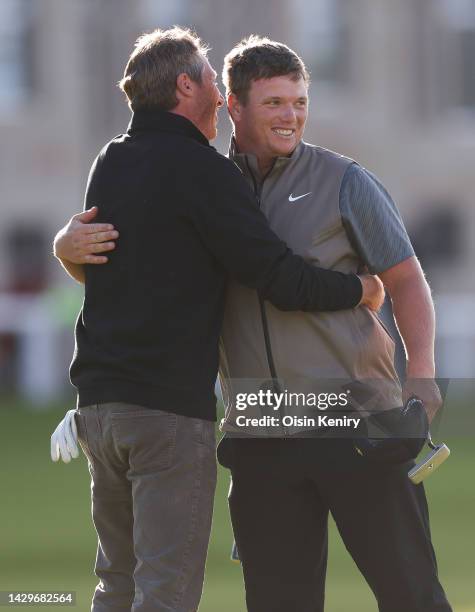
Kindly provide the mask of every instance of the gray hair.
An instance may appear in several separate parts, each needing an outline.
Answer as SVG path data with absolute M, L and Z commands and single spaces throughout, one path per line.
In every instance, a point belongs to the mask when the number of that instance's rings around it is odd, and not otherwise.
M 135 48 L 130 57 L 125 68 L 124 75 L 118 85 L 127 97 L 129 106 L 133 111 L 149 108 L 156 108 L 167 111 L 175 108 L 178 103 L 176 93 L 177 77 L 184 72 L 193 81 L 201 85 L 204 60 L 209 49 L 190 29 L 175 26 L 167 30 L 158 30 L 140 35 L 135 44 Z

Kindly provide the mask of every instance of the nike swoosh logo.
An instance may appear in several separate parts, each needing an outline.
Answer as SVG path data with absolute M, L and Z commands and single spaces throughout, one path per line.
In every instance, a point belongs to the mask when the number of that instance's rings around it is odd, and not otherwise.
M 291 202 L 294 202 L 298 200 L 311 194 L 313 192 L 308 192 L 308 193 L 295 197 L 294 198 L 292 194 L 290 194 L 288 199 L 290 203 Z

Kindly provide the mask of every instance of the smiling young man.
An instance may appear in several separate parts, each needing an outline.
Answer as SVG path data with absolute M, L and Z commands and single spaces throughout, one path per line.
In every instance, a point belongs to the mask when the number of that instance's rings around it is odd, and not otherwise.
M 238 133 L 234 135 L 239 142 L 239 151 L 250 151 L 257 159 L 260 177 L 265 177 L 275 163 L 276 158 L 290 156 L 302 139 L 308 112 L 308 87 L 307 80 L 302 76 L 285 75 L 271 78 L 263 78 L 253 81 L 252 86 L 244 98 L 231 93 L 228 98 L 228 107 L 235 126 L 239 124 Z
M 232 399 L 234 380 L 276 378 L 300 391 L 303 380 L 323 385 L 329 379 L 388 382 L 384 403 L 394 407 L 415 394 L 423 399 L 430 420 L 440 405 L 440 396 L 434 381 L 434 312 L 429 290 L 396 207 L 376 177 L 349 158 L 302 141 L 308 110 L 308 75 L 302 60 L 284 44 L 253 36 L 237 45 L 225 58 L 223 76 L 234 133 L 229 155 L 245 175 L 274 231 L 309 262 L 346 272 L 367 268 L 381 277 L 392 299 L 395 316 L 407 353 L 407 381 L 401 391 L 394 367 L 394 343 L 376 316 L 367 310 L 332 313 L 282 313 L 238 283 L 229 282 L 222 336 L 221 379 L 225 394 Z M 351 439 L 305 437 L 306 433 L 290 427 L 286 438 L 262 439 L 238 436 L 256 434 L 256 428 L 236 427 L 236 408 L 230 401 L 222 428 L 238 437 L 224 436 L 217 455 L 232 472 L 232 485 L 229 500 L 233 526 L 244 573 L 247 607 L 250 612 L 323 612 L 327 545 L 327 522 L 330 511 L 346 546 L 376 596 L 380 612 L 447 612 L 451 610 L 437 576 L 437 567 L 430 537 L 427 505 L 422 485 L 414 486 L 407 477 L 408 464 L 386 466 L 367 462 L 356 453 Z

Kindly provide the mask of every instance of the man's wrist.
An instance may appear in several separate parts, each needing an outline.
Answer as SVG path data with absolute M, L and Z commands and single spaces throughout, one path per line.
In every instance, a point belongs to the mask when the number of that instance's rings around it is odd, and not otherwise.
M 406 367 L 406 376 L 409 378 L 435 378 L 435 363 L 431 360 L 427 360 L 420 362 L 409 360 Z

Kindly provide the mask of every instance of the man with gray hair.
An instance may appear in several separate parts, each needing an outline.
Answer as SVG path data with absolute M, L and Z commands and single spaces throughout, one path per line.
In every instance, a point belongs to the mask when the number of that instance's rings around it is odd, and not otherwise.
M 385 294 L 378 278 L 318 268 L 296 255 L 272 232 L 253 195 L 238 169 L 208 144 L 216 135 L 217 112 L 223 102 L 203 45 L 189 30 L 174 28 L 141 36 L 130 58 L 121 85 L 133 114 L 127 133 L 113 139 L 102 150 L 91 167 L 82 222 L 94 217 L 114 224 L 122 238 L 106 266 L 79 265 L 100 262 L 100 254 L 119 233 L 102 225 L 87 225 L 88 237 L 99 245 L 94 254 L 74 263 L 64 254 L 75 220 L 55 239 L 55 252 L 68 272 L 85 285 L 85 298 L 75 329 L 76 348 L 69 375 L 78 392 L 78 409 L 69 413 L 52 437 L 52 458 L 69 459 L 74 449 L 74 426 L 91 471 L 93 517 L 99 541 L 95 571 L 100 579 L 93 598 L 92 611 L 191 612 L 197 609 L 202 588 L 216 477 L 214 422 L 217 416 L 214 389 L 218 363 L 218 341 L 223 319 L 225 288 L 229 275 L 281 309 L 303 311 L 349 309 L 363 303 L 377 310 Z

